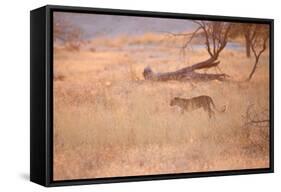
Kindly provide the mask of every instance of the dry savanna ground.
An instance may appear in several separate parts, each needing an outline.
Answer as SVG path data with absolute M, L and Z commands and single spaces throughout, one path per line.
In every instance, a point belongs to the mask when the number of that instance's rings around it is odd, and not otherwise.
M 183 57 L 180 51 L 181 40 L 170 38 L 165 35 L 157 34 L 144 34 L 144 35 L 128 37 L 101 38 L 90 41 L 78 51 L 72 51 L 57 45 L 54 50 L 54 180 L 60 180 L 159 174 L 224 170 L 231 170 L 269 167 L 269 127 L 261 127 L 245 126 L 245 114 L 249 106 L 253 105 L 257 111 L 262 110 L 269 107 L 269 63 L 268 52 L 263 55 L 259 66 L 251 82 L 244 82 L 250 71 L 255 59 L 247 59 L 243 50 L 226 48 L 222 53 L 220 59 L 220 67 L 222 71 L 230 75 L 230 80 L 226 82 L 213 81 L 209 82 L 152 82 L 143 80 L 142 71 L 147 66 L 158 72 L 172 71 L 209 58 L 203 47 L 189 48 Z M 226 113 L 216 113 L 215 118 L 209 119 L 207 114 L 201 109 L 181 114 L 178 108 L 169 105 L 171 99 L 176 96 L 187 98 L 201 95 L 210 95 L 218 107 L 227 106 Z M 214 68 L 206 72 L 216 72 Z

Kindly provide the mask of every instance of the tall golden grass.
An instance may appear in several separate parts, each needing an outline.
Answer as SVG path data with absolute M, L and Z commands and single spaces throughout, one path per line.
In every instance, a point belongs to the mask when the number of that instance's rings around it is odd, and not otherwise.
M 254 104 L 257 109 L 269 108 L 269 58 L 267 52 L 262 58 L 258 69 L 251 82 L 243 82 L 250 72 L 254 59 L 246 59 L 243 50 L 224 50 L 220 58 L 221 62 L 220 66 L 222 71 L 230 75 L 231 80 L 226 82 L 217 81 L 192 83 L 186 82 L 152 82 L 143 80 L 142 71 L 148 65 L 158 72 L 165 72 L 175 70 L 202 60 L 209 57 L 204 49 L 190 49 L 186 51 L 185 57 L 181 57 L 179 49 L 181 41 L 163 40 L 163 35 L 155 34 L 146 34 L 142 36 L 107 38 L 93 40 L 83 49 L 78 52 L 70 52 L 62 47 L 55 48 L 54 69 L 54 180 L 93 178 L 121 176 L 144 175 L 173 173 L 262 168 L 269 166 L 269 149 L 268 128 L 255 127 L 251 128 L 244 126 L 245 121 L 243 117 L 249 105 Z M 177 108 L 168 106 L 173 97 L 178 96 L 187 98 L 204 94 L 211 96 L 218 107 L 226 105 L 227 109 L 225 113 L 216 113 L 215 119 L 209 119 L 207 114 L 202 110 L 181 114 Z M 215 68 L 206 72 L 215 72 Z

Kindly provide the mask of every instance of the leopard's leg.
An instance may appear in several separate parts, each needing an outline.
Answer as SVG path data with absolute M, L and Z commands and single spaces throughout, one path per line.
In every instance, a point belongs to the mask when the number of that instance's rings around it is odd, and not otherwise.
M 211 108 L 209 104 L 208 108 L 208 112 L 209 118 L 215 117 L 215 113 L 214 112 Z
M 184 114 L 184 110 L 185 109 L 181 108 L 181 114 Z
M 212 111 L 209 106 L 205 105 L 202 106 L 202 107 L 205 112 L 209 112 L 208 113 L 209 120 L 212 116 Z

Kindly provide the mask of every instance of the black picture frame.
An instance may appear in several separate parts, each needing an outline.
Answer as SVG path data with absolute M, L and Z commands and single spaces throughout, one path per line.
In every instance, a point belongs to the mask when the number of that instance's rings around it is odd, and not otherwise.
M 31 72 L 30 81 L 30 155 L 30 180 L 38 184 L 49 187 L 58 186 L 91 184 L 121 182 L 142 181 L 153 180 L 203 177 L 217 176 L 236 175 L 264 173 L 274 173 L 274 68 L 274 19 L 268 19 L 236 17 L 206 15 L 202 15 L 175 13 L 155 12 L 128 10 L 107 9 L 95 8 L 47 5 L 46 6 L 30 11 L 30 68 Z M 53 11 L 70 12 L 120 15 L 164 18 L 193 19 L 238 22 L 252 22 L 270 25 L 270 117 L 270 168 L 220 171 L 204 172 L 182 173 L 178 174 L 166 174 L 142 176 L 115 177 L 107 178 L 87 179 L 54 181 L 52 177 L 53 167 L 52 163 L 53 157 L 53 80 L 53 26 Z

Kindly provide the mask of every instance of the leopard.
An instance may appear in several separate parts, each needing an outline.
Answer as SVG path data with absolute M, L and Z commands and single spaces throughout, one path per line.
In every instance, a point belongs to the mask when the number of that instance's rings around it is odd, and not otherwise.
M 206 112 L 208 113 L 208 117 L 210 118 L 215 117 L 215 113 L 214 110 L 217 112 L 222 113 L 226 111 L 226 106 L 224 105 L 222 109 L 217 109 L 216 104 L 215 106 L 213 99 L 209 96 L 205 95 L 202 95 L 194 97 L 190 98 L 186 98 L 174 97 L 170 102 L 170 106 L 177 106 L 181 108 L 182 115 L 184 112 L 188 112 L 196 110 L 201 108 Z

